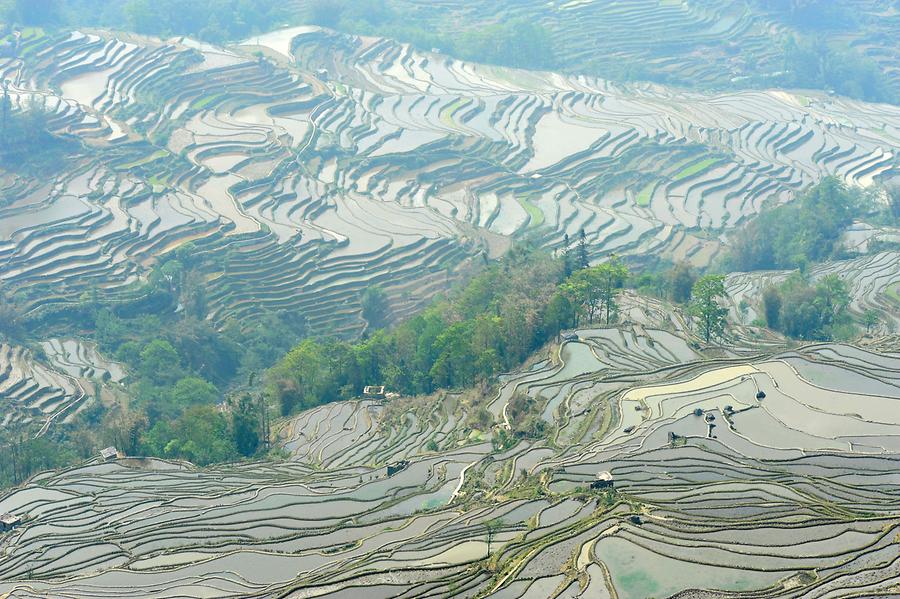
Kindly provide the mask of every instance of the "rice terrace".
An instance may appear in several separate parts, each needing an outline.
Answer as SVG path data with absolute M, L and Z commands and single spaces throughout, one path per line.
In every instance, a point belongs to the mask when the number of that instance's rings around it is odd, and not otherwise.
M 883 598 L 900 596 L 900 9 L 895 0 L 195 0 L 6 0 L 0 11 L 0 598 L 407 597 L 678 599 Z

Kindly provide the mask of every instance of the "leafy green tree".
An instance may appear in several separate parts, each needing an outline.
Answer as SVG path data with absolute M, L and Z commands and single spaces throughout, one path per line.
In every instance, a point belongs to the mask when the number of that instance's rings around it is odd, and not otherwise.
M 810 285 L 802 275 L 797 274 L 788 279 L 782 287 L 784 299 L 781 320 L 782 325 L 781 330 L 786 334 L 794 338 L 810 340 L 832 340 L 837 329 L 850 324 L 847 311 L 850 301 L 849 286 L 836 275 L 829 275 L 823 278 L 814 285 Z
M 670 281 L 669 285 L 672 300 L 677 303 L 686 304 L 690 301 L 693 286 L 697 279 L 697 276 L 692 265 L 686 261 L 680 261 L 674 265 L 669 276 Z
M 375 329 L 384 327 L 387 323 L 390 313 L 390 306 L 387 294 L 381 287 L 375 286 L 370 286 L 361 294 L 360 301 L 362 309 L 363 318 L 367 321 L 370 329 Z
M 871 333 L 872 329 L 878 325 L 880 321 L 880 316 L 878 312 L 871 309 L 867 309 L 863 315 L 863 325 L 865 326 L 867 334 Z
M 187 410 L 173 422 L 160 421 L 149 431 L 144 440 L 144 444 L 148 454 L 187 460 L 201 466 L 235 459 L 238 455 L 225 415 L 212 406 L 197 406 Z
M 781 294 L 777 288 L 770 285 L 763 291 L 763 311 L 767 326 L 772 329 L 778 330 L 780 326 L 780 319 L 783 300 Z
M 180 379 L 175 384 L 171 395 L 173 403 L 178 406 L 185 407 L 193 405 L 213 405 L 219 400 L 219 393 L 215 386 L 201 378 L 192 376 Z
M 617 312 L 618 308 L 615 299 L 616 294 L 618 289 L 622 287 L 629 274 L 627 269 L 618 257 L 614 255 L 608 261 L 602 264 L 597 267 L 597 275 L 601 282 L 601 290 L 600 297 L 606 313 L 605 321 L 607 325 L 610 324 L 611 314 Z
M 551 298 L 544 312 L 543 321 L 543 336 L 548 338 L 551 337 L 561 330 L 574 326 L 573 317 L 573 308 L 571 303 L 567 297 L 561 291 L 557 291 Z
M 727 320 L 728 308 L 721 304 L 727 297 L 724 284 L 725 280 L 724 275 L 709 274 L 702 277 L 693 285 L 692 293 L 691 314 L 700 320 L 705 341 L 708 343 L 713 336 L 723 336 Z
M 283 416 L 328 401 L 336 396 L 336 391 L 327 389 L 331 374 L 318 343 L 314 340 L 308 338 L 288 353 L 269 373 L 269 393 L 278 399 Z
M 590 265 L 588 253 L 588 246 L 584 229 L 582 228 L 579 233 L 578 252 L 578 259 L 579 263 L 578 265 L 580 269 L 587 269 Z
M 560 296 L 565 300 L 565 304 L 571 307 L 572 313 L 571 321 L 573 327 L 577 327 L 579 323 L 579 317 L 586 312 L 586 307 L 589 296 L 588 284 L 584 277 L 576 279 L 573 277 L 559 285 Z
M 628 275 L 628 270 L 617 256 L 612 256 L 609 260 L 599 265 L 579 270 L 567 281 L 560 286 L 560 290 L 570 303 L 577 305 L 580 313 L 587 314 L 589 322 L 593 323 L 595 314 L 605 311 L 605 321 L 608 325 L 611 320 L 611 315 L 617 311 L 615 298 L 617 290 L 621 288 Z
M 232 429 L 235 446 L 241 455 L 247 457 L 254 455 L 259 449 L 261 441 L 260 427 L 262 419 L 259 410 L 259 402 L 255 401 L 249 394 L 243 394 L 234 405 L 231 415 L 232 419 Z
M 142 376 L 156 384 L 170 384 L 180 378 L 181 373 L 180 360 L 176 351 L 169 342 L 161 339 L 155 339 L 146 345 L 140 353 L 140 372 Z
M 599 271 L 599 267 L 578 270 L 565 285 L 568 292 L 576 302 L 580 304 L 583 313 L 587 314 L 588 322 L 593 324 L 595 314 L 603 308 L 603 295 L 605 280 Z

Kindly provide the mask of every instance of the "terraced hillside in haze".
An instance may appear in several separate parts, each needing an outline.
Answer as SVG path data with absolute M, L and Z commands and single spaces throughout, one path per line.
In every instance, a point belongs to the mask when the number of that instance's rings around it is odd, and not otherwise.
M 770 91 L 703 95 L 648 85 L 618 86 L 596 79 L 486 67 L 420 53 L 397 43 L 303 28 L 248 40 L 248 49 L 263 48 L 275 62 L 183 40 L 179 43 L 78 33 L 34 36 L 25 42 L 22 60 L 7 60 L 3 68 L 15 103 L 38 95 L 53 112 L 55 130 L 80 137 L 93 151 L 52 181 L 5 177 L 0 245 L 3 284 L 27 297 L 30 311 L 74 302 L 86 291 L 96 288 L 105 302 L 124 298 L 160 256 L 191 240 L 205 261 L 212 318 L 245 318 L 260 307 L 300 309 L 317 328 L 352 334 L 362 329 L 356 297 L 368 284 L 383 283 L 398 305 L 414 308 L 445 284 L 482 247 L 493 255 L 501 238 L 534 235 L 554 248 L 584 228 L 593 253 L 653 253 L 707 263 L 719 248 L 719 236 L 759 211 L 765 201 L 787 201 L 794 191 L 831 173 L 862 186 L 895 173 L 900 111 L 894 107 L 823 96 Z

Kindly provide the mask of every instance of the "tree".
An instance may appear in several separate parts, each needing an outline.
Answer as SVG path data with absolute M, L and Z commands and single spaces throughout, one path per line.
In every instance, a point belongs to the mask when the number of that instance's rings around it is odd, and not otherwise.
M 504 521 L 500 517 L 486 521 L 484 524 L 486 530 L 487 550 L 487 555 L 489 558 L 491 551 L 491 545 L 493 540 L 496 535 L 504 526 Z
M 873 328 L 877 326 L 880 321 L 880 317 L 878 312 L 872 309 L 867 309 L 863 315 L 863 324 L 866 328 L 866 333 L 869 334 Z
M 571 275 L 573 270 L 570 243 L 570 239 L 568 233 L 564 233 L 563 254 L 562 253 L 563 260 L 563 275 L 565 279 L 569 278 Z
M 617 312 L 617 306 L 615 300 L 616 291 L 621 288 L 628 275 L 628 270 L 617 256 L 613 255 L 608 261 L 602 264 L 597 267 L 597 273 L 602 282 L 600 297 L 605 307 L 606 317 L 606 324 L 610 325 L 611 313 Z
M 778 330 L 780 325 L 780 320 L 782 305 L 782 298 L 781 294 L 777 288 L 770 285 L 763 291 L 763 311 L 767 326 L 774 330 Z
M 575 273 L 559 287 L 561 293 L 575 308 L 574 320 L 577 327 L 577 313 L 587 314 L 589 322 L 593 323 L 596 314 L 605 312 L 605 323 L 610 324 L 611 316 L 617 309 L 615 298 L 617 291 L 623 284 L 628 275 L 628 270 L 617 256 L 612 256 L 608 261 L 596 266 L 582 269 Z
M 175 405 L 181 407 L 187 407 L 193 405 L 212 405 L 216 403 L 219 398 L 219 393 L 215 386 L 208 382 L 198 377 L 186 377 L 177 381 L 172 391 L 172 400 Z
M 781 331 L 794 338 L 816 340 L 830 340 L 834 338 L 836 330 L 841 329 L 849 330 L 850 323 L 847 311 L 850 301 L 849 289 L 846 283 L 836 275 L 825 276 L 813 286 L 800 273 L 795 273 L 781 286 L 784 299 L 781 318 Z
M 566 304 L 571 307 L 571 322 L 573 327 L 577 327 L 579 323 L 579 316 L 587 311 L 587 299 L 589 295 L 588 284 L 584 277 L 575 278 L 574 276 L 559 286 L 559 291 Z
M 728 297 L 724 286 L 725 276 L 721 275 L 709 274 L 699 279 L 693 287 L 692 292 L 691 314 L 700 319 L 706 343 L 714 336 L 721 336 L 724 332 L 728 310 L 719 303 L 723 301 Z
M 692 288 L 697 279 L 697 276 L 692 265 L 686 261 L 680 261 L 674 265 L 670 273 L 670 287 L 672 300 L 677 303 L 685 304 L 690 301 Z
M 822 310 L 826 326 L 831 327 L 842 317 L 849 306 L 851 300 L 850 291 L 848 284 L 836 274 L 831 274 L 822 278 L 816 286 L 817 306 Z
M 544 337 L 548 338 L 553 336 L 563 329 L 574 326 L 573 317 L 573 308 L 569 300 L 561 291 L 557 291 L 552 297 L 544 311 L 543 318 L 543 333 Z
M 261 437 L 260 429 L 263 421 L 259 414 L 260 402 L 255 401 L 249 394 L 244 394 L 236 402 L 232 410 L 232 432 L 236 448 L 241 455 L 247 457 L 254 455 L 259 450 Z
M 386 292 L 381 288 L 377 286 L 369 286 L 361 295 L 360 300 L 363 318 L 366 320 L 370 329 L 382 328 L 386 325 L 390 312 L 390 307 L 388 298 Z
M 143 377 L 157 384 L 164 384 L 173 382 L 179 378 L 181 372 L 179 356 L 174 348 L 168 341 L 157 339 L 146 345 L 140 353 L 140 372 Z
M 584 229 L 582 228 L 579 234 L 578 250 L 579 268 L 584 269 L 588 268 L 590 265 L 588 254 L 588 247 L 586 239 L 586 235 Z
M 159 421 L 147 434 L 144 442 L 149 454 L 184 459 L 201 466 L 234 459 L 238 454 L 225 416 L 213 406 L 197 406 L 187 410 L 173 422 Z
M 140 452 L 140 442 L 141 438 L 149 426 L 149 421 L 147 415 L 141 411 L 131 411 L 120 408 L 106 414 L 99 428 L 103 431 L 108 445 L 112 445 L 129 455 L 134 455 Z
M 60 18 L 58 0 L 15 0 L 15 13 L 22 22 L 27 25 L 48 25 L 57 23 Z
M 573 275 L 570 281 L 565 284 L 567 291 L 581 307 L 583 311 L 587 314 L 589 323 L 593 325 L 595 313 L 602 308 L 602 295 L 604 280 L 601 276 L 598 268 L 581 269 Z

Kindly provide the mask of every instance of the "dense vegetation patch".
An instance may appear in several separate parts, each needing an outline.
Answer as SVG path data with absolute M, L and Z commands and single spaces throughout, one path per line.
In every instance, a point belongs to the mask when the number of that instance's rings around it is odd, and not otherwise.
M 28 319 L 23 315 L 18 303 L 0 288 L 0 340 L 29 346 L 28 330 L 47 330 L 66 335 L 90 333 L 104 354 L 119 360 L 129 368 L 128 386 L 121 394 L 92 404 L 67 425 L 52 427 L 46 438 L 30 439 L 0 428 L 0 446 L 9 446 L 16 456 L 15 464 L 0 460 L 0 485 L 18 482 L 36 471 L 87 459 L 97 447 L 115 445 L 130 455 L 150 455 L 189 460 L 200 465 L 233 460 L 266 452 L 263 436 L 265 421 L 260 401 L 241 389 L 284 354 L 307 333 L 304 320 L 287 313 L 261 313 L 252 321 L 239 324 L 230 320 L 218 329 L 207 319 L 204 280 L 206 266 L 197 248 L 188 243 L 169 255 L 155 267 L 146 284 L 134 291 L 134 299 L 110 305 L 101 302 L 96 293 L 85 294 L 79 305 Z M 38 355 L 42 354 L 39 345 L 31 348 Z
M 759 322 L 790 337 L 805 340 L 851 339 L 858 331 L 856 324 L 861 324 L 868 331 L 879 321 L 877 313 L 869 310 L 855 323 L 849 311 L 850 295 L 848 283 L 836 275 L 829 275 L 814 281 L 810 276 L 810 266 L 828 260 L 844 259 L 852 256 L 841 241 L 842 234 L 855 219 L 863 218 L 875 224 L 895 225 L 898 221 L 900 195 L 896 188 L 878 189 L 851 187 L 835 177 L 829 177 L 800 194 L 795 201 L 766 210 L 736 233 L 725 261 L 728 269 L 744 271 L 783 269 L 796 270 L 782 284 L 768 286 L 759 298 L 764 318 Z M 872 252 L 889 249 L 873 241 L 868 249 Z
M 798 199 L 765 211 L 745 226 L 737 231 L 733 238 L 729 255 L 729 264 L 736 270 L 747 271 L 758 270 L 804 268 L 807 264 L 841 256 L 842 251 L 839 241 L 841 233 L 852 223 L 853 219 L 872 209 L 871 197 L 858 188 L 851 188 L 835 177 L 828 177 L 819 184 L 803 192 Z
M 852 319 L 847 310 L 850 303 L 848 284 L 836 275 L 829 275 L 816 282 L 811 282 L 798 271 L 781 285 L 767 288 L 763 294 L 763 308 L 767 326 L 796 339 L 825 341 L 835 339 L 844 339 L 852 337 L 856 331 Z
M 175 0 L 106 0 L 99 2 L 92 0 L 9 0 L 0 3 L 0 22 L 14 22 L 29 25 L 89 26 L 110 28 L 166 37 L 176 35 L 188 35 L 212 42 L 219 42 L 242 39 L 256 33 L 267 31 L 284 24 L 287 15 L 282 3 L 271 0 L 193 0 L 186 2 Z
M 524 68 L 551 68 L 557 66 L 552 39 L 548 31 L 541 25 L 531 20 L 520 18 L 499 21 L 495 23 L 470 23 L 466 26 L 434 28 L 410 18 L 405 12 L 394 9 L 384 0 L 314 0 L 305 19 L 314 24 L 355 34 L 363 34 L 387 37 L 410 43 L 424 50 L 436 49 L 464 60 Z
M 499 263 L 490 266 L 463 288 L 392 330 L 381 330 L 356 343 L 332 339 L 307 339 L 288 353 L 269 373 L 268 389 L 284 415 L 322 403 L 356 396 L 365 385 L 385 385 L 392 391 L 405 394 L 428 393 L 438 388 L 461 388 L 514 367 L 563 328 L 572 324 L 575 317 L 572 304 L 557 288 L 564 278 L 562 261 L 534 248 L 518 247 Z
M 8 90 L 4 88 L 0 101 L 0 170 L 27 176 L 40 176 L 56 173 L 62 169 L 66 159 L 76 148 L 77 144 L 53 134 L 50 127 L 51 113 L 44 103 L 44 96 L 33 96 L 20 111 L 14 109 Z
M 850 48 L 829 43 L 825 38 L 818 36 L 797 36 L 788 39 L 784 47 L 785 73 L 782 84 L 792 87 L 829 90 L 845 96 L 871 101 L 896 103 L 897 98 L 877 63 L 861 55 Z

